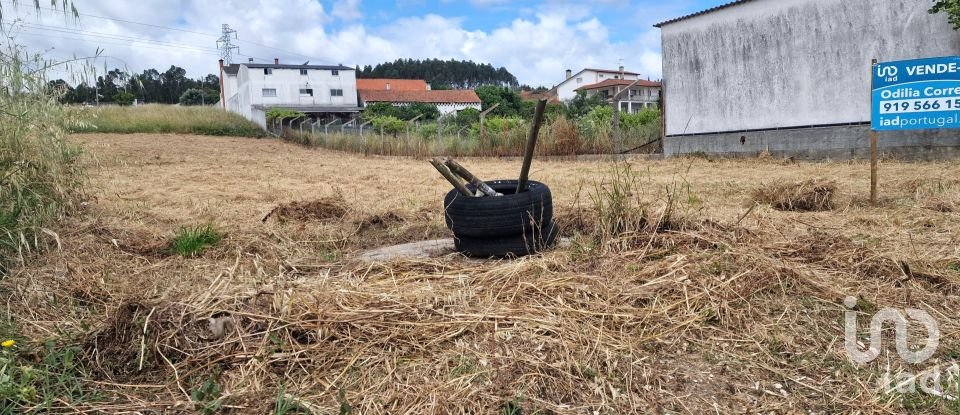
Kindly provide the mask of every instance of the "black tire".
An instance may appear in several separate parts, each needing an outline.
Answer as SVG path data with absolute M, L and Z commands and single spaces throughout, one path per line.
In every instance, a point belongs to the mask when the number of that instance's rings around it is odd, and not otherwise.
M 446 226 L 459 236 L 485 238 L 516 236 L 533 231 L 545 223 L 551 223 L 553 218 L 552 197 L 550 190 L 545 184 L 530 181 L 528 191 L 516 195 L 517 180 L 500 180 L 486 183 L 493 189 L 505 195 L 500 197 L 487 197 L 473 198 L 465 197 L 455 190 L 449 191 L 444 200 Z M 469 190 L 474 191 L 474 186 L 468 186 Z
M 455 236 L 454 240 L 456 250 L 467 256 L 477 258 L 492 258 L 519 257 L 536 253 L 554 247 L 560 231 L 553 222 L 548 222 L 541 232 L 530 232 L 521 235 L 487 238 L 479 238 L 463 236 Z

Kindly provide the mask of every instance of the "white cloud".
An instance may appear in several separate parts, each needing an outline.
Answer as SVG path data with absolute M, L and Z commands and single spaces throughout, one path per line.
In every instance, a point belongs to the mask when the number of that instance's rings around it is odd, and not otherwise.
M 226 0 L 219 2 L 179 0 L 142 0 L 137 7 L 118 7 L 113 0 L 85 0 L 77 5 L 82 13 L 183 29 L 198 34 L 81 16 L 80 26 L 73 25 L 61 14 L 43 12 L 39 18 L 27 6 L 16 12 L 29 24 L 41 24 L 45 27 L 26 27 L 21 40 L 35 49 L 53 48 L 52 56 L 90 55 L 98 45 L 105 49 L 105 54 L 119 58 L 106 61 L 109 67 L 125 67 L 134 73 L 149 68 L 165 69 L 172 65 L 184 67 L 192 77 L 217 72 L 216 40 L 222 23 L 226 23 L 238 31 L 240 51 L 234 61 L 245 61 L 249 55 L 268 62 L 276 56 L 285 62 L 342 63 L 350 66 L 374 64 L 399 58 L 468 59 L 505 67 L 526 84 L 550 86 L 562 80 L 564 70 L 588 67 L 616 68 L 621 59 L 627 68 L 653 78 L 660 78 L 659 31 L 651 28 L 638 30 L 633 36 L 621 41 L 611 40 L 610 28 L 583 6 L 571 4 L 540 8 L 548 11 L 513 19 L 492 30 L 471 30 L 464 27 L 466 19 L 432 14 L 388 20 L 382 26 L 372 27 L 360 19 L 359 0 L 336 1 L 328 12 L 318 0 L 287 0 L 281 8 L 273 1 Z M 501 0 L 474 0 L 490 5 Z M 150 39 L 156 42 L 134 42 L 135 39 Z M 66 32 L 54 32 L 50 27 L 58 27 Z
M 358 20 L 364 16 L 359 9 L 360 4 L 360 0 L 339 0 L 334 3 L 331 13 L 331 15 L 342 20 L 349 21 Z

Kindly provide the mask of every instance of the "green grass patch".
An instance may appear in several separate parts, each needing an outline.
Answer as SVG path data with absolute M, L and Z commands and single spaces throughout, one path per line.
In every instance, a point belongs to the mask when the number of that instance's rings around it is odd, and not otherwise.
M 76 133 L 119 133 L 123 134 L 142 133 L 169 133 L 219 136 L 264 137 L 267 133 L 257 125 L 237 114 L 231 113 L 214 106 L 183 106 L 153 104 L 140 106 L 115 106 L 95 108 L 91 107 L 70 107 L 69 111 L 77 121 L 70 125 L 70 131 Z
M 170 249 L 175 254 L 183 256 L 195 256 L 208 247 L 216 245 L 223 237 L 212 225 L 206 225 L 191 228 L 185 227 L 178 230 L 175 236 L 170 243 Z

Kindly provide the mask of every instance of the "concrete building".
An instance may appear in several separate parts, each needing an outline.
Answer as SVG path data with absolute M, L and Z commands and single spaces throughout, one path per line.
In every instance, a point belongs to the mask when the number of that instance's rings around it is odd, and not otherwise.
M 629 91 L 622 96 L 618 103 L 621 112 L 635 113 L 640 111 L 645 108 L 654 108 L 658 106 L 661 90 L 661 85 L 657 82 L 642 80 L 635 81 L 619 79 L 608 79 L 608 80 L 595 84 L 582 87 L 576 90 L 579 92 L 582 91 L 590 95 L 598 95 L 605 101 L 610 99 L 618 93 L 633 84 Z
M 754 155 L 761 151 L 804 158 L 861 158 L 869 155 L 871 58 L 889 61 L 960 54 L 960 36 L 951 28 L 945 15 L 927 13 L 933 2 L 925 0 L 741 0 L 655 25 L 662 29 L 663 71 L 666 132 L 664 151 L 668 155 L 698 152 L 732 155 Z M 960 156 L 960 133 L 940 130 L 881 133 L 880 146 L 882 152 L 910 159 Z
M 570 69 L 566 70 L 565 76 L 564 80 L 554 87 L 556 97 L 561 101 L 568 101 L 574 98 L 577 94 L 577 89 L 585 86 L 597 84 L 607 80 L 613 79 L 638 80 L 640 75 L 637 73 L 626 71 L 622 66 L 617 70 L 608 70 L 587 68 L 583 69 L 575 74 Z
M 413 91 L 381 90 L 361 90 L 359 94 L 361 102 L 364 107 L 374 103 L 389 103 L 396 106 L 407 105 L 413 103 L 422 103 L 436 105 L 442 115 L 458 112 L 468 108 L 481 110 L 481 100 L 473 90 L 435 90 Z
M 303 112 L 314 118 L 348 117 L 360 111 L 357 96 L 355 69 L 341 65 L 332 66 L 324 65 L 285 65 L 276 60 L 273 64 L 247 63 L 223 66 L 221 60 L 221 77 L 222 81 L 221 100 L 223 106 L 226 110 L 240 114 L 261 126 L 266 128 L 266 112 L 273 108 L 284 108 Z

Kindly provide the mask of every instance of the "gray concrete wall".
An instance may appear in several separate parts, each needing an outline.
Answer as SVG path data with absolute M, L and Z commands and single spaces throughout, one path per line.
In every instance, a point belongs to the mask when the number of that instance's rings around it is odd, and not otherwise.
M 664 144 L 664 153 L 666 157 L 695 153 L 702 153 L 733 157 L 754 157 L 765 151 L 774 156 L 817 160 L 826 159 L 841 160 L 869 158 L 869 125 L 847 126 L 758 131 L 754 132 L 711 134 L 666 137 Z M 960 158 L 960 132 L 953 130 L 926 130 L 906 132 L 880 132 L 878 139 L 878 146 L 883 156 L 912 161 L 949 159 Z
M 750 2 L 664 26 L 662 32 L 667 135 L 863 122 L 869 120 L 870 67 L 872 57 L 885 61 L 960 54 L 960 36 L 949 25 L 944 14 L 929 15 L 931 0 L 755 0 Z M 819 141 L 834 149 L 839 144 Z M 738 147 L 740 134 L 735 136 Z M 703 141 L 698 138 L 687 142 Z

